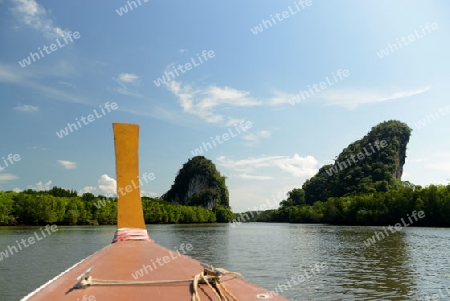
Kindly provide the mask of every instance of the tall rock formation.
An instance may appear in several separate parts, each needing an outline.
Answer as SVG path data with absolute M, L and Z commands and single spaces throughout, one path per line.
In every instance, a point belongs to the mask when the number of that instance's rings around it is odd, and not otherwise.
M 329 197 L 338 197 L 361 193 L 367 193 L 379 191 L 386 191 L 401 180 L 406 156 L 406 149 L 412 130 L 404 123 L 394 120 L 390 120 L 379 124 L 371 129 L 369 133 L 361 139 L 354 142 L 347 146 L 335 159 L 334 164 L 329 164 L 320 168 L 317 174 L 305 182 L 302 187 L 305 192 L 305 199 L 307 204 L 311 204 L 317 201 L 324 201 Z
M 226 208 L 229 208 L 229 197 L 228 190 L 225 183 L 225 177 L 221 176 L 212 161 L 207 159 L 203 156 L 197 156 L 188 160 L 179 171 L 172 186 L 168 192 L 162 196 L 163 199 L 175 203 L 190 205 L 200 205 L 211 210 L 219 204 Z

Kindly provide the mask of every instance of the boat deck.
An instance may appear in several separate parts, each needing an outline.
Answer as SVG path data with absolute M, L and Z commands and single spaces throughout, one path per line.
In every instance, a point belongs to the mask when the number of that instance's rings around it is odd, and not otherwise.
M 74 301 L 99 300 L 132 300 L 136 301 L 143 300 L 191 300 L 192 288 L 192 281 L 188 281 L 181 283 L 153 284 L 100 286 L 88 286 L 84 288 L 72 289 L 77 283 L 77 277 L 92 267 L 90 275 L 94 279 L 109 280 L 140 281 L 191 280 L 196 274 L 201 273 L 204 269 L 199 261 L 175 251 L 163 247 L 155 243 L 144 241 L 119 241 L 104 248 L 77 264 L 21 300 L 69 300 Z M 239 300 L 259 300 L 263 299 L 278 300 L 288 300 L 282 297 L 273 295 L 266 290 L 230 274 L 221 277 L 221 283 Z M 218 300 L 213 291 L 205 284 L 200 284 L 198 291 L 200 300 Z

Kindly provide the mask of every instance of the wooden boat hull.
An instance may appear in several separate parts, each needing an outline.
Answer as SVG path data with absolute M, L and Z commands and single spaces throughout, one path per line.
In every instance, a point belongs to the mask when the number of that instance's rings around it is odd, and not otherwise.
M 77 277 L 87 270 L 92 267 L 90 274 L 93 278 L 107 280 L 142 281 L 182 280 L 193 279 L 194 275 L 200 273 L 204 269 L 199 261 L 175 251 L 170 250 L 152 242 L 142 241 L 119 241 L 102 249 L 71 268 L 21 300 L 39 301 L 58 300 L 84 301 L 103 300 L 132 300 L 136 301 L 143 300 L 191 300 L 192 288 L 192 282 L 168 284 L 96 286 L 89 286 L 85 288 L 72 289 L 77 282 Z M 225 287 L 239 300 L 260 300 L 264 299 L 277 300 L 288 300 L 235 276 L 227 274 L 221 280 Z M 199 284 L 199 300 L 217 300 L 213 291 L 205 284 Z M 135 280 L 137 271 L 141 271 L 142 276 Z M 143 266 L 147 266 L 146 271 Z

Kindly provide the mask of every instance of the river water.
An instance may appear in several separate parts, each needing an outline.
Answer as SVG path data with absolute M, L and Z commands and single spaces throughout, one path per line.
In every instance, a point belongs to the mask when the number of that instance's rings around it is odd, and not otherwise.
M 380 234 L 374 245 L 367 246 L 363 243 L 377 231 L 387 233 L 380 227 L 347 227 L 322 225 L 246 223 L 235 227 L 225 224 L 193 225 L 147 225 L 149 235 L 159 244 L 172 249 L 179 248 L 182 243 L 190 243 L 194 249 L 187 254 L 197 259 L 231 271 L 241 272 L 247 280 L 271 290 L 276 290 L 290 300 L 421 300 L 450 300 L 450 229 L 436 228 L 406 228 L 382 238 Z M 58 227 L 58 231 L 44 237 L 39 227 L 0 227 L 0 253 L 17 246 L 17 241 L 38 235 L 41 240 L 35 239 L 34 243 L 0 260 L 0 300 L 18 300 L 61 272 L 110 243 L 115 230 L 113 226 L 73 227 Z

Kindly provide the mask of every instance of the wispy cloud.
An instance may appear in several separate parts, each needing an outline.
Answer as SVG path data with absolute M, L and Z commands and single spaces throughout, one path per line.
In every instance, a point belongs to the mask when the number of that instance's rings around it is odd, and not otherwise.
M 19 178 L 15 175 L 7 173 L 3 174 L 4 173 L 0 173 L 0 182 L 5 182 L 9 181 L 16 180 Z
M 374 92 L 343 89 L 337 89 L 325 91 L 319 96 L 325 100 L 327 105 L 333 105 L 340 106 L 351 109 L 355 108 L 360 105 L 372 103 L 378 103 L 387 101 L 392 100 L 405 98 L 421 94 L 426 92 L 430 90 L 432 86 L 426 86 L 426 87 L 414 90 L 407 90 L 394 92 L 390 94 L 383 94 L 379 92 Z
M 119 74 L 118 78 L 120 82 L 134 84 L 138 83 L 139 78 L 140 77 L 134 74 L 128 73 L 121 73 L 123 74 Z
M 226 124 L 226 126 L 231 127 L 231 126 L 235 126 L 242 123 L 243 122 L 245 122 L 245 120 L 243 117 L 242 119 L 238 118 L 229 118 Z
M 270 180 L 274 178 L 272 176 L 268 176 L 250 175 L 245 173 L 243 174 L 239 174 L 235 176 L 238 178 L 249 180 Z
M 38 107 L 30 105 L 22 105 L 14 107 L 14 109 L 19 111 L 26 112 L 36 112 L 38 111 Z
M 25 72 L 20 68 L 11 67 L 0 62 L 0 82 L 14 84 L 22 87 L 26 87 L 40 92 L 46 97 L 62 101 L 91 105 L 87 100 L 80 98 L 65 91 L 56 89 L 49 87 L 42 83 L 34 81 L 37 76 L 28 70 Z
M 287 93 L 280 91 L 275 91 L 274 94 L 274 96 L 268 99 L 267 104 L 273 106 L 290 103 L 289 100 L 291 100 L 297 97 L 299 95 L 295 94 Z
M 218 108 L 223 106 L 246 107 L 261 105 L 263 103 L 252 97 L 249 97 L 249 92 L 245 91 L 242 91 L 228 87 L 220 87 L 213 85 L 202 89 L 200 88 L 195 88 L 190 85 L 185 85 L 178 81 L 172 80 L 167 85 L 168 89 L 178 98 L 181 106 L 185 112 L 199 117 L 209 123 L 223 123 L 224 125 L 229 124 L 229 120 L 236 120 L 236 118 L 225 116 L 215 112 Z
M 113 78 L 118 84 L 119 86 L 114 88 L 114 91 L 120 94 L 121 94 L 134 97 L 142 97 L 142 95 L 136 91 L 131 88 L 130 86 L 136 86 L 140 84 L 140 80 L 138 75 L 130 73 L 122 73 L 118 75 L 118 78 Z
M 285 156 L 265 156 L 265 155 L 258 157 L 239 160 L 233 160 L 222 156 L 217 159 L 219 165 L 234 171 L 246 173 L 254 173 L 256 169 L 268 167 L 276 167 L 283 171 L 288 173 L 295 177 L 309 177 L 314 175 L 318 170 L 318 162 L 314 157 L 310 156 L 302 157 L 295 153 L 293 157 Z
M 34 0 L 12 0 L 15 6 L 11 9 L 16 19 L 23 24 L 41 32 L 46 38 L 50 39 L 54 39 L 64 35 L 66 31 L 61 28 L 57 26 L 53 25 L 53 21 L 50 14 L 44 7 L 40 5 Z
M 184 48 L 181 49 L 180 48 L 178 52 L 184 54 L 182 53 L 187 53 L 188 51 L 188 49 Z
M 36 146 L 31 146 L 33 147 L 29 147 L 29 149 L 36 150 L 46 151 L 50 149 Z
M 269 131 L 263 130 L 252 133 L 243 136 L 243 139 L 252 142 L 257 142 L 259 139 L 264 138 L 268 138 L 271 136 L 271 132 Z
M 66 169 L 74 169 L 78 166 L 76 166 L 76 162 L 73 162 L 65 160 L 57 160 L 58 163 Z
M 73 89 L 75 89 L 75 86 L 72 84 L 68 82 L 60 81 L 58 83 L 65 86 L 69 87 Z

